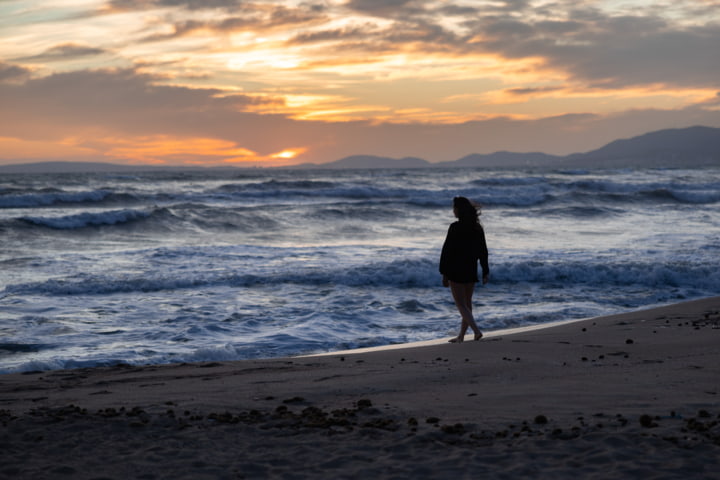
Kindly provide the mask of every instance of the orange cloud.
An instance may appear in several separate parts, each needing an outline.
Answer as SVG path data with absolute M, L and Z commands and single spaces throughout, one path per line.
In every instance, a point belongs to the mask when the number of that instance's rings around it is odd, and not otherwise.
M 204 166 L 232 164 L 277 166 L 295 158 L 309 150 L 304 147 L 296 147 L 288 148 L 276 153 L 265 155 L 240 146 L 235 142 L 215 138 L 197 137 L 179 137 L 167 135 L 154 135 L 131 138 L 121 138 L 109 137 L 101 139 L 99 143 L 106 144 L 103 148 L 106 156 L 132 163 L 164 165 L 200 165 Z
M 263 159 L 256 152 L 239 146 L 235 142 L 213 138 L 191 137 L 175 137 L 166 135 L 149 136 L 124 139 L 116 138 L 106 138 L 101 141 L 107 144 L 106 155 L 136 163 L 169 164 L 207 164 L 231 162 L 250 162 Z

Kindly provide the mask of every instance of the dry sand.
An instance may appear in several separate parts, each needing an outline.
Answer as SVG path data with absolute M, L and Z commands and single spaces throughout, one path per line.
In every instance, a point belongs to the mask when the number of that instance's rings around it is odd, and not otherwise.
M 0 478 L 144 479 L 333 478 L 405 479 L 410 478 L 644 478 L 720 478 L 720 296 L 654 309 L 593 319 L 520 333 L 491 334 L 481 341 L 284 359 L 139 367 L 130 366 L 0 375 Z

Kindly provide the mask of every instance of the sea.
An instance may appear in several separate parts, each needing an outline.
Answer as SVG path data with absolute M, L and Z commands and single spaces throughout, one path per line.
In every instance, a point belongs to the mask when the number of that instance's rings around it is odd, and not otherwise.
M 2 174 L 0 178 L 0 373 L 21 372 L 127 364 L 134 365 L 286 357 L 444 338 L 456 335 L 461 319 L 437 270 L 440 251 L 452 217 L 452 198 L 460 194 L 480 203 L 490 255 L 490 283 L 476 286 L 474 309 L 478 324 L 485 331 L 612 314 L 720 294 L 720 168 L 537 171 L 446 168 L 421 169 L 319 170 L 302 169 L 166 170 L 110 173 Z

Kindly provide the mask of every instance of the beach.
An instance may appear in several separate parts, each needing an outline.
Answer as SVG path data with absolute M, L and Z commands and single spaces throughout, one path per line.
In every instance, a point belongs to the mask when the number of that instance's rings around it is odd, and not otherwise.
M 8 374 L 0 376 L 0 478 L 148 479 L 265 478 L 717 478 L 720 463 L 720 296 L 655 308 L 513 332 L 489 332 L 482 341 L 450 344 L 443 339 L 421 345 L 314 356 L 147 366 L 120 366 Z

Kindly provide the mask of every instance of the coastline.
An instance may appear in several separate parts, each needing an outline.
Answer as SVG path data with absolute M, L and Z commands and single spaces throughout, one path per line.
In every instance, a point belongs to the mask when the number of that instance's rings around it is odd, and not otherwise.
M 401 350 L 433 346 L 443 345 L 449 342 L 452 337 L 441 338 L 414 342 L 393 344 L 371 347 L 364 347 L 353 349 L 302 355 L 296 358 L 360 354 L 396 350 Z M 585 321 L 594 319 L 595 317 L 581 319 L 563 320 L 540 324 L 536 324 L 497 330 L 487 331 L 483 331 L 483 340 L 487 340 L 510 335 L 556 327 Z M 468 335 L 468 340 L 472 335 Z
M 277 359 L 151 366 L 127 366 L 0 375 L 0 478 L 253 478 L 301 478 L 323 476 L 354 478 L 364 474 L 389 479 L 411 474 L 427 478 L 466 474 L 475 468 L 493 478 L 543 477 L 566 478 L 612 478 L 629 469 L 645 478 L 710 478 L 720 465 L 720 296 L 656 308 L 490 335 L 479 342 L 438 343 Z

